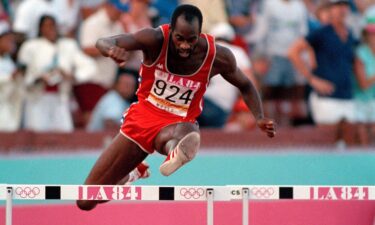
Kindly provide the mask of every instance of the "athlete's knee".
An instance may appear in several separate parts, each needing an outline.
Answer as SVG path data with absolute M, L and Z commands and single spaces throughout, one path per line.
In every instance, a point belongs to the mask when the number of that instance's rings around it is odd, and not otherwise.
M 95 208 L 97 204 L 95 201 L 81 200 L 77 200 L 76 202 L 76 206 L 77 205 L 79 209 L 86 211 L 89 211 Z

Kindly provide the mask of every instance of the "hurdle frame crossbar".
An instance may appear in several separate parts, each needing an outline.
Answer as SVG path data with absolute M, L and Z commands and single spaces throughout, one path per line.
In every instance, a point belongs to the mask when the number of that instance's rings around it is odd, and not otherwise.
M 237 201 L 242 200 L 242 225 L 249 225 L 249 200 L 336 200 L 375 200 L 375 186 L 342 186 L 312 185 L 308 186 L 304 185 L 237 185 L 215 186 L 148 186 L 104 185 L 51 185 L 29 184 L 0 184 L 0 200 L 6 200 L 6 225 L 12 225 L 12 212 L 13 200 L 103 200 L 126 201 L 207 201 L 207 225 L 214 225 L 214 201 Z

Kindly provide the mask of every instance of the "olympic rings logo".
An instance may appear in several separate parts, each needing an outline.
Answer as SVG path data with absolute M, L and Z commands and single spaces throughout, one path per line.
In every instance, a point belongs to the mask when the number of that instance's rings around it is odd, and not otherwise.
M 255 187 L 250 190 L 250 192 L 252 195 L 257 197 L 258 198 L 269 198 L 275 193 L 274 189 L 270 187 L 266 188 L 265 187 L 257 188 Z
M 16 194 L 22 198 L 35 198 L 39 193 L 40 195 L 40 189 L 37 187 L 21 187 L 17 187 L 15 191 Z
M 203 196 L 204 196 L 205 192 L 206 191 L 202 188 L 182 188 L 180 191 L 180 195 L 184 197 L 186 199 L 198 199 Z

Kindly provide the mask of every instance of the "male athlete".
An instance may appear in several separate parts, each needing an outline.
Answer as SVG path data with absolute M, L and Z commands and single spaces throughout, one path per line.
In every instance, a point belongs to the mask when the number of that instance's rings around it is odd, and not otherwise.
M 121 66 L 125 65 L 128 55 L 128 51 L 139 50 L 143 51 L 143 61 L 139 73 L 141 81 L 137 92 L 138 102 L 132 105 L 125 113 L 120 131 L 111 144 L 99 158 L 85 182 L 86 185 L 120 184 L 148 176 L 147 165 L 141 162 L 149 155 L 155 151 L 168 156 L 160 168 L 160 172 L 167 177 L 195 157 L 200 144 L 199 128 L 196 119 L 202 110 L 203 95 L 211 77 L 219 74 L 240 90 L 245 101 L 257 120 L 258 127 L 270 137 L 275 136 L 275 128 L 273 120 L 264 117 L 261 101 L 257 91 L 247 77 L 237 68 L 235 59 L 231 51 L 224 47 L 215 44 L 214 37 L 201 33 L 202 21 L 202 14 L 197 7 L 190 5 L 180 5 L 174 11 L 170 25 L 163 25 L 154 29 L 150 28 L 141 30 L 133 34 L 125 34 L 99 39 L 96 46 L 104 56 L 111 57 Z M 91 210 L 100 202 L 79 200 L 77 204 L 81 210 Z

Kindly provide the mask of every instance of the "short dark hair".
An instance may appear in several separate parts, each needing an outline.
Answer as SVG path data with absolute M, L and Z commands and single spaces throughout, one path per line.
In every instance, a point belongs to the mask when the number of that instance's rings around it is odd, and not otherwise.
M 192 23 L 193 19 L 196 18 L 198 19 L 199 23 L 199 31 L 201 32 L 203 17 L 201 12 L 198 7 L 192 5 L 186 4 L 182 4 L 184 5 L 177 6 L 172 15 L 171 21 L 171 25 L 172 31 L 175 27 L 178 16 L 184 15 L 185 20 L 190 23 Z

